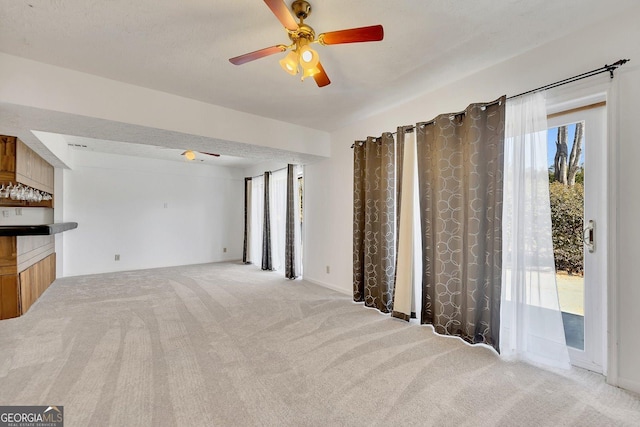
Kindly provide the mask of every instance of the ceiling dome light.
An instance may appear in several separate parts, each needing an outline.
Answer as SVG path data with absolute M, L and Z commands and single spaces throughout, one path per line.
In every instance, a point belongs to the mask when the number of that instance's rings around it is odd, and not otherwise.
M 195 153 L 191 150 L 188 150 L 184 152 L 184 156 L 189 160 L 194 160 L 196 157 Z
M 279 61 L 282 68 L 288 73 L 295 76 L 298 72 L 298 55 L 296 51 L 291 51 L 286 57 Z

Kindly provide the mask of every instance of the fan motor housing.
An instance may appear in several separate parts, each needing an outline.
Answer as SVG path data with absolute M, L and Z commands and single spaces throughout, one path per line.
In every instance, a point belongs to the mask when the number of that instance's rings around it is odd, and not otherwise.
M 302 20 L 306 19 L 311 13 L 311 5 L 307 1 L 303 0 L 296 0 L 292 3 L 291 8 L 295 16 Z
M 293 43 L 297 43 L 297 41 L 302 39 L 306 39 L 309 43 L 315 41 L 315 32 L 313 28 L 305 24 L 301 23 L 296 31 L 290 31 L 288 35 Z

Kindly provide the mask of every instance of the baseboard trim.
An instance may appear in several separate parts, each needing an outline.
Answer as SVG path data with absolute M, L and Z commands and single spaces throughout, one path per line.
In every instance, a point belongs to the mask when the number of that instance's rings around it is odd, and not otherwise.
M 349 291 L 332 284 L 309 278 L 305 276 L 304 275 L 303 280 L 313 284 L 333 290 L 338 292 L 344 295 L 352 296 L 352 293 Z
M 640 382 L 626 379 L 618 377 L 618 382 L 617 386 L 621 388 L 632 392 L 640 395 Z

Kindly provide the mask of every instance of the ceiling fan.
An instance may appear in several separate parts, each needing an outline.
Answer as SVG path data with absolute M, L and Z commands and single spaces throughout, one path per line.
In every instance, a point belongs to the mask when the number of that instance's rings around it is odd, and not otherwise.
M 323 87 L 331 83 L 320 61 L 317 52 L 308 46 L 313 43 L 319 43 L 325 45 L 378 41 L 383 39 L 384 34 L 382 25 L 377 25 L 329 32 L 320 34 L 316 37 L 314 29 L 303 22 L 311 14 L 311 6 L 306 0 L 295 0 L 291 5 L 292 12 L 299 20 L 298 24 L 282 0 L 263 0 L 285 28 L 291 41 L 290 45 L 281 44 L 265 48 L 229 59 L 232 64 L 239 65 L 264 57 L 289 50 L 289 54 L 279 61 L 283 69 L 291 75 L 297 75 L 299 71 L 298 65 L 302 70 L 302 81 L 307 77 L 313 77 L 319 87 Z
M 220 157 L 220 154 L 211 153 L 198 151 L 191 150 L 187 150 L 180 154 L 183 156 L 188 160 L 195 160 L 196 156 L 196 153 L 200 153 L 200 154 L 212 156 L 216 157 Z

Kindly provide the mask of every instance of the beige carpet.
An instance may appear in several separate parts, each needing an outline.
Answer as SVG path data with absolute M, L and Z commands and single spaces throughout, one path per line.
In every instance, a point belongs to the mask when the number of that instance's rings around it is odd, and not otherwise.
M 467 426 L 488 425 L 517 426 L 565 425 L 586 426 L 639 425 L 640 399 L 604 383 L 600 376 L 578 369 L 562 375 L 523 364 L 503 362 L 490 349 L 468 346 L 458 340 L 434 335 L 429 327 L 412 325 L 390 318 L 351 302 L 348 296 L 301 281 L 290 281 L 252 266 L 225 263 L 58 279 L 24 317 L 0 322 L 0 405 L 64 405 L 66 426 L 293 426 L 372 425 Z

